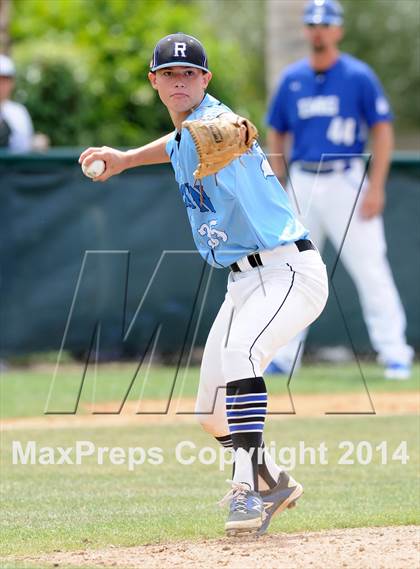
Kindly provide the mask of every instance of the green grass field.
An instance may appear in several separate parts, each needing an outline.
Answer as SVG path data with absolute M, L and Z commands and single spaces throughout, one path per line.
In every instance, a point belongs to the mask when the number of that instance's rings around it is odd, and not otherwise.
M 0 376 L 1 418 L 37 416 L 43 415 L 53 376 L 53 366 L 46 366 L 41 369 L 24 369 L 8 371 Z M 290 382 L 291 393 L 331 393 L 354 392 L 365 393 L 364 382 L 355 363 L 337 366 L 319 365 L 305 366 L 294 375 Z M 135 380 L 127 400 L 136 402 L 139 398 L 150 399 L 167 399 L 173 387 L 173 397 L 195 397 L 197 391 L 199 376 L 198 368 L 192 368 L 185 373 L 182 369 L 176 377 L 175 368 L 153 368 L 147 376 L 141 369 Z M 86 412 L 84 404 L 112 401 L 120 402 L 127 391 L 136 369 L 136 363 L 120 365 L 99 365 L 96 375 L 93 365 L 89 367 L 83 385 L 78 413 Z M 83 363 L 79 366 L 65 365 L 59 369 L 51 396 L 48 411 L 63 410 L 68 411 L 73 409 L 83 377 Z M 415 364 L 411 381 L 384 381 L 382 367 L 371 363 L 361 363 L 361 369 L 370 392 L 414 391 L 420 387 L 420 364 Z M 283 376 L 270 376 L 266 380 L 270 394 L 287 394 L 287 379 Z
M 185 456 L 196 456 L 199 449 L 206 446 L 219 450 L 214 441 L 195 424 L 147 425 L 143 423 L 137 426 L 29 430 L 25 428 L 3 432 L 1 444 L 1 555 L 28 555 L 50 551 L 141 544 L 182 539 L 196 539 L 222 536 L 226 511 L 217 507 L 217 502 L 229 488 L 225 481 L 231 474 L 230 466 L 223 472 L 214 464 L 181 465 L 175 456 L 175 447 L 182 441 L 193 441 L 198 451 L 185 451 Z M 328 449 L 328 464 L 309 464 L 307 456 L 292 472 L 305 486 L 305 494 L 297 508 L 276 518 L 271 525 L 271 532 L 289 532 L 330 528 L 418 524 L 419 425 L 417 416 L 353 416 L 290 417 L 268 422 L 265 433 L 266 444 L 276 441 L 277 450 L 285 446 L 298 449 L 300 442 L 315 448 L 324 442 Z M 126 464 L 114 465 L 107 458 L 101 466 L 92 456 L 80 465 L 12 465 L 12 441 L 36 441 L 39 447 L 74 447 L 76 441 L 91 441 L 97 447 L 158 447 L 162 449 L 163 463 L 158 465 L 144 463 L 129 471 Z M 5 372 L 1 379 L 2 418 L 42 416 L 51 377 L 51 372 L 30 370 Z M 337 367 L 315 366 L 303 368 L 291 382 L 292 391 L 303 393 L 346 393 L 364 389 L 354 365 Z M 125 390 L 131 376 L 131 368 L 104 367 L 99 370 L 96 388 L 96 401 L 115 401 Z M 371 394 L 381 391 L 409 391 L 417 397 L 419 369 L 415 369 L 415 377 L 407 382 L 384 382 L 378 367 L 365 365 L 364 370 Z M 373 448 L 372 460 L 367 464 L 339 465 L 345 449 L 338 448 L 341 441 L 366 442 Z M 72 367 L 61 374 L 55 404 L 71 405 L 74 399 L 74 386 L 80 382 L 80 373 Z M 173 380 L 173 369 L 153 370 L 143 397 L 161 398 Z M 184 395 L 193 397 L 197 384 L 197 370 L 192 369 L 186 377 Z M 405 465 L 392 454 L 402 441 L 407 441 L 409 459 Z M 286 381 L 278 376 L 269 380 L 271 392 L 285 393 Z M 88 401 L 93 389 L 93 377 L 88 375 L 81 400 Z M 387 464 L 381 464 L 381 452 L 374 448 L 385 440 L 388 452 Z M 132 399 L 138 396 L 142 388 L 140 381 L 133 391 Z M 18 562 L 7 566 L 24 567 Z M 361 448 L 361 460 L 367 460 Z

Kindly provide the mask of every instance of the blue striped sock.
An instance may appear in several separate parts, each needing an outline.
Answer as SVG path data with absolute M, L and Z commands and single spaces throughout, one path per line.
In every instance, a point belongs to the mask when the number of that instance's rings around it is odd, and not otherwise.
M 267 392 L 265 383 L 262 377 L 248 378 L 227 383 L 226 394 L 226 406 L 227 418 L 229 429 L 232 439 L 234 449 L 242 448 L 248 452 L 254 449 L 251 456 L 255 491 L 258 487 L 258 450 L 261 446 L 267 405 Z

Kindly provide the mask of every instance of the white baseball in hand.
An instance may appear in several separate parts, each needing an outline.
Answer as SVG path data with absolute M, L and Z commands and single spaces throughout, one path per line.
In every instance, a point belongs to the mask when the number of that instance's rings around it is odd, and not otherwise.
M 82 170 L 85 175 L 90 178 L 95 178 L 101 175 L 105 170 L 106 166 L 104 161 L 99 159 L 92 162 L 92 163 L 87 166 L 85 164 L 85 160 L 82 164 Z

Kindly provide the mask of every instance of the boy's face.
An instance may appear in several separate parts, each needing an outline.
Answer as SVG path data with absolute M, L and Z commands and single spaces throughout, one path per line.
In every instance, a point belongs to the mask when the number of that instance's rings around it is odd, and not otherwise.
M 203 98 L 205 91 L 212 76 L 211 72 L 204 73 L 201 69 L 190 67 L 182 67 L 174 66 L 157 70 L 155 73 L 149 72 L 148 76 L 153 88 L 158 91 L 159 97 L 167 108 L 174 113 L 185 113 L 198 106 Z

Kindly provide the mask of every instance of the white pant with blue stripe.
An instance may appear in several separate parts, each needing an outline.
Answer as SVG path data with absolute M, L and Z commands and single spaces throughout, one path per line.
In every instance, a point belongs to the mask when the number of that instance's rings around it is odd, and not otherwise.
M 277 351 L 317 318 L 324 308 L 328 294 L 328 283 L 326 269 L 317 250 L 299 251 L 296 245 L 292 244 L 260 253 L 263 265 L 236 273 L 231 272 L 228 279 L 227 294 L 210 331 L 205 348 L 201 367 L 199 388 L 196 405 L 197 417 L 207 432 L 215 436 L 223 436 L 229 433 L 226 417 L 225 394 L 225 382 L 261 376 Z M 246 261 L 238 263 L 241 268 L 246 268 Z

